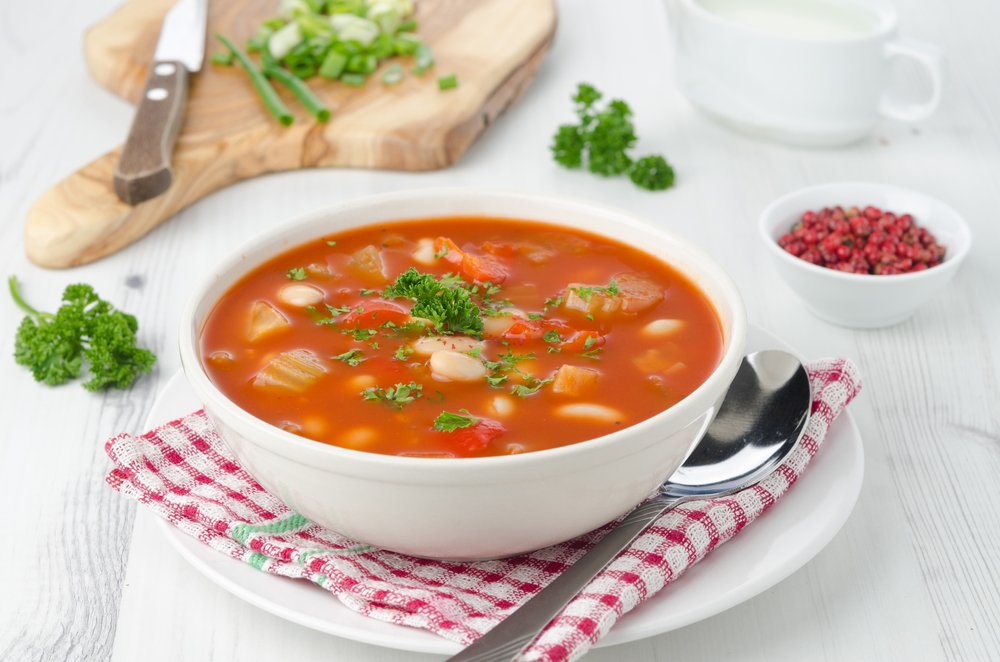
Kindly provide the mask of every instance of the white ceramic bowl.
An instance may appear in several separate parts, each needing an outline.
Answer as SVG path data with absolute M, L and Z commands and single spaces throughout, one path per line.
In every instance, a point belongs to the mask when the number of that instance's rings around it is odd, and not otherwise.
M 432 558 L 481 559 L 509 555 L 544 547 L 591 530 L 623 514 L 651 493 L 683 460 L 709 424 L 743 357 L 747 326 L 745 310 L 736 287 L 722 269 L 702 251 L 626 213 L 585 202 L 509 193 L 463 189 L 436 189 L 382 195 L 339 205 L 279 227 L 234 252 L 197 288 L 182 317 L 179 340 L 184 373 L 222 436 L 240 461 L 263 486 L 310 519 L 360 541 L 399 552 Z M 315 237 L 382 221 L 458 214 L 534 219 L 586 230 L 625 241 L 662 258 L 694 280 L 714 304 L 724 330 L 724 357 L 707 381 L 681 402 L 654 417 L 609 435 L 560 448 L 511 456 L 465 459 L 410 458 L 361 452 L 317 442 L 282 431 L 234 405 L 210 380 L 200 360 L 199 335 L 208 313 L 233 282 L 266 259 Z
M 856 328 L 878 328 L 896 324 L 910 317 L 919 306 L 945 287 L 955 274 L 970 249 L 971 235 L 967 224 L 953 208 L 924 193 L 877 183 L 841 182 L 803 188 L 781 197 L 769 205 L 760 215 L 759 230 L 766 249 L 781 277 L 803 300 L 807 308 L 818 317 L 833 324 Z M 843 207 L 872 205 L 897 214 L 912 213 L 916 223 L 928 229 L 947 250 L 943 263 L 925 271 L 896 275 L 869 275 L 845 273 L 811 264 L 784 251 L 777 243 L 779 237 L 790 229 L 804 211 L 839 206 Z

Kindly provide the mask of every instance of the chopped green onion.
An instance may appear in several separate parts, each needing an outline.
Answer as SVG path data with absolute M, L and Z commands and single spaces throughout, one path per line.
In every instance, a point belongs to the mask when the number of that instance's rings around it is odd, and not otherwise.
M 458 88 L 458 80 L 455 74 L 441 77 L 438 78 L 438 85 L 440 91 Z
M 347 56 L 335 50 L 331 50 L 325 57 L 319 69 L 319 75 L 328 79 L 335 79 L 341 76 L 346 66 L 348 60 Z
M 394 63 L 386 69 L 382 76 L 382 82 L 386 85 L 395 85 L 402 81 L 404 76 L 404 71 L 401 65 Z
M 308 111 L 321 122 L 327 121 L 331 116 L 330 110 L 314 94 L 305 83 L 281 68 L 272 67 L 265 69 L 265 73 L 268 77 L 276 79 L 290 89 Z
M 421 42 L 417 46 L 415 50 L 415 65 L 411 71 L 417 75 L 421 75 L 436 63 L 434 57 L 432 50 L 425 44 Z
M 232 52 L 227 50 L 223 52 L 214 52 L 211 58 L 212 63 L 221 66 L 232 66 L 234 59 Z
M 340 81 L 344 84 L 353 87 L 360 87 L 364 85 L 367 79 L 366 75 L 355 73 L 345 73 L 340 77 Z
M 222 44 L 226 46 L 247 72 L 253 84 L 269 112 L 283 125 L 287 126 L 293 123 L 293 116 L 263 74 L 242 50 L 237 47 L 223 35 L 216 33 L 216 37 Z

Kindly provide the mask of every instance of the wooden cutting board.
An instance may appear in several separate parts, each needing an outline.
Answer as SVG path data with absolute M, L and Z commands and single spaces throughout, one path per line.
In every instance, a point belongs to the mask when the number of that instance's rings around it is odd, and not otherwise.
M 278 89 L 297 118 L 290 127 L 282 127 L 265 111 L 242 68 L 213 66 L 207 59 L 219 48 L 210 36 L 204 68 L 192 79 L 184 121 L 173 156 L 174 181 L 167 193 L 133 207 L 121 202 L 113 191 L 112 178 L 120 147 L 75 172 L 40 197 L 26 215 L 25 248 L 29 259 L 43 267 L 64 268 L 91 262 L 130 244 L 182 209 L 221 187 L 264 173 L 312 167 L 356 167 L 423 171 L 451 165 L 498 115 L 515 100 L 532 79 L 555 33 L 556 13 L 552 0 L 417 0 L 418 33 L 432 48 L 438 64 L 422 77 L 408 75 L 400 85 L 383 86 L 379 69 L 362 89 L 314 78 L 308 84 L 334 111 L 328 123 L 316 123 L 284 89 Z M 134 103 L 142 91 L 163 18 L 173 0 L 131 0 L 86 33 L 84 50 L 89 71 L 100 85 Z M 274 15 L 278 0 L 210 0 L 208 34 L 223 33 L 242 45 L 264 18 Z M 439 91 L 436 77 L 456 73 L 461 84 L 455 90 Z

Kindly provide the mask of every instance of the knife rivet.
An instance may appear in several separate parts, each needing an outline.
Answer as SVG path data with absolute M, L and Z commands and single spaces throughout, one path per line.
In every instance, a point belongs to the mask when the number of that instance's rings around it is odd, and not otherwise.
M 154 70 L 157 75 L 165 76 L 169 75 L 174 74 L 176 69 L 174 64 L 168 63 L 160 63 L 155 66 Z
M 165 99 L 168 95 L 167 89 L 161 88 L 152 88 L 147 91 L 146 96 L 149 100 L 158 101 Z

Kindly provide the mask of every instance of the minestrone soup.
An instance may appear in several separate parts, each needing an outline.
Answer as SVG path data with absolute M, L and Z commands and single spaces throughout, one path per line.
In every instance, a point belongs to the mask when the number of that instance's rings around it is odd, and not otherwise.
M 531 221 L 470 217 L 450 217 L 386 223 L 324 236 L 284 252 L 249 272 L 220 299 L 206 320 L 201 339 L 204 364 L 212 380 L 237 405 L 269 423 L 310 439 L 356 450 L 413 457 L 442 458 L 494 456 L 549 449 L 602 436 L 651 417 L 683 399 L 705 381 L 721 359 L 724 338 L 716 313 L 704 294 L 681 273 L 643 251 L 603 237 Z

